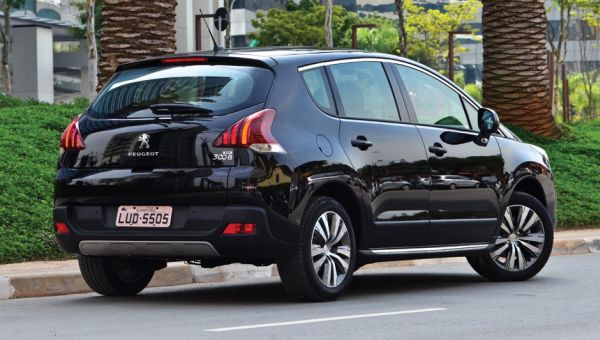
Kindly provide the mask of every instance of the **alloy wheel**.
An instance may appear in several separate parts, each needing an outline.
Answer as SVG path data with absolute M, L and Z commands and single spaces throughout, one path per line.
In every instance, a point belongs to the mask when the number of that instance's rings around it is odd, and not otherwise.
M 334 211 L 329 211 L 322 214 L 317 220 L 313 228 L 311 247 L 311 255 L 315 272 L 321 283 L 327 287 L 334 288 L 340 285 L 348 273 L 349 269 L 352 251 L 349 232 L 341 216 Z
M 545 238 L 545 232 L 543 223 L 535 211 L 524 205 L 511 205 L 506 209 L 501 226 L 500 235 L 497 237 L 494 248 L 490 254 L 496 265 L 505 270 L 513 272 L 526 270 L 534 264 L 541 254 L 544 246 Z

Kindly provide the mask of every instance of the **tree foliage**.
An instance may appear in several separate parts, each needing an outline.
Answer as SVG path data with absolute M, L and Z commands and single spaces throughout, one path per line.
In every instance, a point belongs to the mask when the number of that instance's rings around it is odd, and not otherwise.
M 306 46 L 325 47 L 326 43 L 324 26 L 326 7 L 320 5 L 318 0 L 302 0 L 298 5 L 290 1 L 284 9 L 272 9 L 265 13 L 259 12 L 252 22 L 257 31 L 249 35 L 250 38 L 258 40 L 261 46 Z M 342 6 L 333 6 L 333 40 L 334 46 L 348 46 L 347 33 L 353 24 L 358 23 L 359 19 L 357 14 L 346 11 Z
M 416 5 L 412 0 L 405 1 L 405 7 L 408 13 L 406 17 L 406 26 L 408 37 L 408 56 L 413 59 L 420 62 L 433 67 L 439 67 L 441 61 L 448 57 L 448 32 L 461 28 L 470 32 L 471 28 L 467 23 L 473 21 L 481 8 L 481 3 L 477 0 L 469 0 L 462 2 L 453 2 L 444 6 L 444 12 L 436 9 L 426 10 L 424 7 Z
M 408 57 L 434 68 L 439 68 L 442 61 L 446 59 L 448 54 L 448 32 L 459 28 L 471 30 L 467 23 L 473 21 L 481 7 L 481 3 L 476 0 L 471 0 L 463 2 L 454 2 L 444 6 L 444 10 L 428 10 L 416 4 L 411 0 L 405 0 L 404 5 L 407 13 L 405 17 L 408 42 Z M 364 23 L 374 23 L 378 28 L 371 30 L 359 30 L 358 35 L 359 47 L 368 50 L 389 53 L 399 54 L 397 21 L 376 16 L 360 19 Z M 460 53 L 461 48 L 457 46 L 455 50 Z

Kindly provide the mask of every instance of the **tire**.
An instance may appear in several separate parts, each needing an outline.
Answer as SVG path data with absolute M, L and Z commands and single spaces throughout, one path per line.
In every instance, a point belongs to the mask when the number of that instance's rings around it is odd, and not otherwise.
M 451 184 L 449 188 L 451 189 L 449 190 L 455 190 L 456 188 L 456 184 Z
M 503 221 L 493 249 L 490 253 L 481 256 L 467 257 L 468 262 L 474 270 L 482 276 L 493 281 L 522 281 L 530 279 L 540 272 L 547 262 L 551 254 L 553 244 L 554 230 L 551 218 L 547 210 L 542 203 L 532 196 L 522 192 L 515 192 L 511 198 L 503 216 Z M 521 213 L 526 213 L 524 221 L 520 217 Z M 508 219 L 512 222 L 512 229 Z
M 84 256 L 83 255 L 78 259 L 80 270 L 85 281 L 91 289 L 99 294 L 107 296 L 132 296 L 142 291 L 148 285 L 154 274 L 154 270 L 149 261 L 121 258 Z
M 330 301 L 338 298 L 347 290 L 351 282 L 356 262 L 356 253 L 355 238 L 350 218 L 342 205 L 332 198 L 328 197 L 318 197 L 311 201 L 302 219 L 299 240 L 291 256 L 278 262 L 277 266 L 281 280 L 288 294 L 294 299 L 305 301 Z M 324 228 L 326 219 L 329 228 Z M 315 254 L 313 258 L 313 249 Z

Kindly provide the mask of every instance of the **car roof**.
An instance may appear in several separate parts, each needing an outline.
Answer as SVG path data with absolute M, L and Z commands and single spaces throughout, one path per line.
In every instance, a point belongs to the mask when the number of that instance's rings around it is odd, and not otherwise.
M 322 49 L 311 47 L 262 47 L 260 48 L 237 48 L 215 51 L 204 51 L 188 53 L 182 53 L 150 58 L 120 65 L 118 70 L 148 66 L 159 63 L 160 60 L 170 58 L 183 58 L 204 57 L 215 60 L 229 61 L 233 60 L 241 63 L 256 64 L 256 66 L 260 66 L 273 68 L 280 65 L 296 66 L 298 67 L 323 62 L 354 58 L 378 58 L 382 59 L 399 60 L 416 65 L 423 66 L 411 60 L 388 54 L 378 53 L 352 49 Z

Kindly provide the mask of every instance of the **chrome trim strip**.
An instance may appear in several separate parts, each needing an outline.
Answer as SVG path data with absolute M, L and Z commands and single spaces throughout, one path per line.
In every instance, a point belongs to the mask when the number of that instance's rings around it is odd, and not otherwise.
M 476 244 L 466 245 L 450 246 L 428 247 L 404 248 L 395 248 L 373 249 L 369 250 L 375 254 L 382 255 L 422 254 L 445 253 L 457 251 L 480 250 L 484 250 L 491 246 L 491 244 L 484 243 L 486 244 Z
M 428 224 L 430 223 L 429 219 L 418 219 L 413 220 L 393 220 L 387 221 L 383 220 L 375 221 L 374 223 L 376 227 L 392 227 L 396 226 L 400 227 L 404 225 L 414 225 L 418 224 L 420 225 L 424 224 Z
M 407 62 L 402 61 L 393 59 L 379 58 L 352 58 L 350 59 L 346 59 L 323 62 L 318 63 L 304 66 L 298 68 L 298 71 L 301 72 L 312 69 L 321 67 L 326 66 L 349 63 L 364 62 L 384 62 L 397 64 L 412 68 L 420 72 L 422 72 L 442 82 L 443 83 L 476 108 L 478 109 L 481 108 L 481 105 L 475 102 L 456 89 L 452 83 L 448 80 L 427 70 Z
M 209 242 L 195 241 L 119 241 L 99 240 L 89 241 L 80 241 L 79 248 L 82 255 L 97 256 L 177 256 L 184 257 L 188 256 L 208 258 L 221 256 Z
M 435 218 L 429 221 L 433 224 L 437 223 L 439 224 L 460 223 L 474 223 L 489 222 L 493 222 L 495 223 L 499 220 L 496 218 L 474 218 L 472 219 L 439 219 L 435 220 Z

